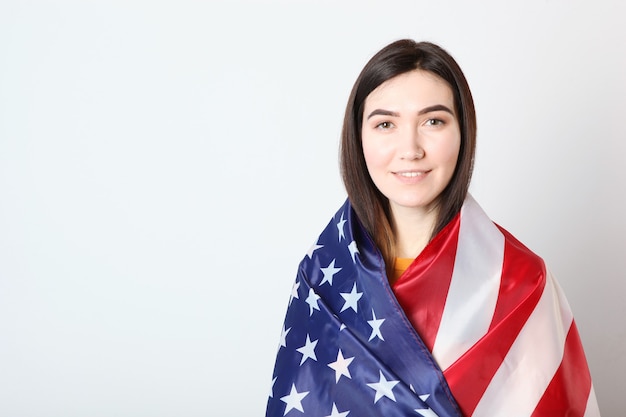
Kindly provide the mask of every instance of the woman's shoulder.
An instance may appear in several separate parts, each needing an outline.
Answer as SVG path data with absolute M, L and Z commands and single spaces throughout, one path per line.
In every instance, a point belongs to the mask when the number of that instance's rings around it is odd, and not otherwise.
M 373 251 L 373 244 L 362 227 L 348 199 L 346 199 L 329 221 L 304 255 L 299 266 L 300 273 L 309 276 L 314 283 L 316 279 L 327 280 L 332 279 L 332 274 L 342 271 L 344 274 L 356 267 L 357 259 Z
M 350 220 L 352 209 L 347 199 L 330 218 L 328 222 L 322 229 L 310 247 L 304 255 L 301 261 L 301 266 L 309 263 L 309 261 L 315 258 L 332 256 L 342 242 L 349 238 L 350 229 L 348 224 Z
M 509 271 L 514 272 L 514 275 L 522 275 L 528 277 L 536 277 L 536 279 L 544 280 L 547 274 L 547 270 L 544 259 L 524 244 L 510 232 L 500 225 L 496 225 L 504 237 L 504 263 Z
M 462 210 L 464 221 L 468 221 L 472 226 L 468 228 L 469 238 L 463 241 L 479 242 L 490 248 L 503 256 L 504 266 L 508 266 L 510 270 L 517 270 L 522 271 L 526 274 L 534 274 L 545 275 L 546 270 L 543 259 L 524 244 L 505 228 L 493 221 L 472 196 L 468 194 Z M 496 258 L 500 261 L 503 259 Z

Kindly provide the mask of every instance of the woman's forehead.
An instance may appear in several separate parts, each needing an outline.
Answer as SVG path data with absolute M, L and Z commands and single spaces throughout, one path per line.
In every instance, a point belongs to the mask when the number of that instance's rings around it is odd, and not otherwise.
M 364 108 L 370 108 L 374 106 L 412 107 L 429 106 L 436 104 L 441 104 L 453 107 L 454 101 L 452 89 L 446 81 L 434 73 L 422 70 L 414 70 L 398 75 L 384 82 L 371 92 L 366 98 Z

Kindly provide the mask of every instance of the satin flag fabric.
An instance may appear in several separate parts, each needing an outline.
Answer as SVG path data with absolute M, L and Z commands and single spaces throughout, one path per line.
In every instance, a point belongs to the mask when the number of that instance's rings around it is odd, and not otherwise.
M 433 240 L 393 286 L 389 285 L 381 255 L 355 215 L 348 201 L 341 207 L 300 264 L 282 330 L 265 416 L 311 416 L 332 417 L 359 416 L 520 416 L 600 416 L 586 360 L 571 312 L 562 291 L 541 260 L 503 229 L 492 222 L 469 195 L 460 214 Z

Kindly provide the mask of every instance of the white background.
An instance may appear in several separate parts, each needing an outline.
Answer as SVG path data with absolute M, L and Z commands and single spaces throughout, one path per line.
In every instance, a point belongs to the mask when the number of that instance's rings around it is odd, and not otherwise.
M 418 1 L 62 1 L 4 0 L 0 2 L 0 416 L 263 416 L 281 325 L 298 262 L 345 198 L 338 170 L 338 141 L 346 98 L 359 70 L 376 50 L 401 37 L 438 42 L 457 58 L 473 89 L 479 120 L 479 143 L 472 192 L 491 217 L 545 258 L 567 293 L 583 339 L 603 416 L 622 416 L 624 411 L 626 311 L 625 128 L 626 95 L 625 2 L 542 0 L 512 2 Z

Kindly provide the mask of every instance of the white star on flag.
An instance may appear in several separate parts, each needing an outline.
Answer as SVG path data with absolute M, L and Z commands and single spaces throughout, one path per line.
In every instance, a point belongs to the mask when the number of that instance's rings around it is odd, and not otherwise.
M 308 392 L 297 392 L 295 385 L 296 384 L 292 384 L 292 387 L 289 395 L 281 397 L 281 401 L 287 404 L 286 405 L 285 411 L 283 415 L 285 415 L 291 410 L 295 408 L 296 409 L 302 412 L 304 412 L 301 402 L 304 397 L 310 393 Z
M 343 212 L 339 221 L 336 225 L 339 233 L 339 240 L 340 242 L 342 238 L 345 238 L 344 229 L 344 224 L 347 222 L 344 219 Z
M 307 252 L 307 255 L 311 260 L 314 252 L 314 251 L 323 247 L 323 245 L 319 245 L 316 243 L 312 245 Z
M 307 333 L 305 345 L 300 348 L 295 349 L 303 355 L 301 359 L 300 366 L 308 359 L 310 358 L 316 361 L 318 361 L 314 350 L 319 340 L 311 341 Z
M 341 349 L 339 349 L 336 361 L 328 364 L 328 366 L 335 371 L 336 381 L 337 384 L 342 375 L 348 378 L 351 379 L 351 375 L 348 368 L 352 361 L 353 361 L 354 357 L 348 358 L 344 358 Z
M 291 297 L 290 298 L 289 305 L 291 305 L 292 300 L 295 298 L 299 299 L 298 288 L 299 290 L 300 282 L 298 281 L 296 281 L 293 286 L 292 289 Z
M 353 262 L 356 263 L 356 253 L 360 253 L 358 249 L 355 241 L 352 241 L 348 246 Z
M 271 384 L 269 397 L 272 398 L 273 398 L 273 388 L 275 383 L 277 379 L 277 377 L 274 377 L 272 381 L 272 384 Z
M 357 309 L 357 304 L 358 300 L 362 297 L 362 293 L 358 293 L 356 287 L 356 282 L 355 282 L 352 289 L 351 293 L 339 293 L 344 298 L 345 302 L 340 312 L 342 312 L 349 308 L 353 308 L 354 312 L 358 312 Z
M 308 305 L 309 303 L 310 311 L 310 316 L 312 316 L 313 312 L 314 309 L 319 311 L 320 309 L 318 303 L 318 301 L 320 298 L 315 292 L 311 287 L 309 290 L 309 294 L 305 301 Z
M 289 332 L 290 332 L 291 328 L 291 327 L 287 329 L 286 330 L 284 325 L 283 328 L 281 332 L 280 341 L 280 346 L 285 347 L 287 347 L 286 341 L 286 337 Z
M 424 417 L 438 417 L 438 416 L 432 409 L 428 408 L 426 409 L 415 409 L 415 411 Z M 426 402 L 426 401 L 430 395 L 428 394 L 424 394 L 426 395 L 420 395 L 419 397 L 422 401 Z
M 336 404 L 334 403 L 333 402 L 331 414 L 328 416 L 325 417 L 344 417 L 348 415 L 349 411 L 347 411 L 339 413 L 336 407 Z
M 339 272 L 343 268 L 336 268 L 335 265 L 335 259 L 333 259 L 331 263 L 325 268 L 320 268 L 324 275 L 322 280 L 320 284 L 320 286 L 326 282 L 328 282 L 332 287 L 332 283 L 334 275 Z
M 374 402 L 375 404 L 379 400 L 384 396 L 390 399 L 395 402 L 395 397 L 392 390 L 395 385 L 399 383 L 399 381 L 387 381 L 382 372 L 383 371 L 379 371 L 380 375 L 379 382 L 375 383 L 371 383 L 367 384 L 368 386 L 376 391 Z
M 380 328 L 385 319 L 377 319 L 374 311 L 372 308 L 372 311 L 373 319 L 367 321 L 370 326 L 372 327 L 372 331 L 368 341 L 370 341 L 374 339 L 374 337 L 378 337 L 380 340 L 384 341 Z

